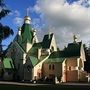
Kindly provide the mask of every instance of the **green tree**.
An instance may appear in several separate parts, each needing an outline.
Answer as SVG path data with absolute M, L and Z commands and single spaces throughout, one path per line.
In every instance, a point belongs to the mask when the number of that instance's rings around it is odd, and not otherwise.
M 3 64 L 4 52 L 2 48 L 3 47 L 2 42 L 3 40 L 9 37 L 9 36 L 14 34 L 12 29 L 8 26 L 5 26 L 1 24 L 1 21 L 0 23 L 0 67 L 2 67 L 2 69 L 0 71 L 0 78 L 3 78 L 4 71 L 3 66 Z M 4 2 L 4 0 L 0 0 L 0 22 L 1 20 L 1 19 L 8 15 L 10 12 L 10 11 L 6 6 Z
M 14 34 L 12 29 L 8 26 L 5 26 L 1 24 L 1 21 L 0 24 L 0 53 L 1 61 L 3 59 L 3 55 L 2 42 L 3 40 L 9 37 L 9 36 Z M 6 6 L 4 2 L 4 0 L 0 0 L 0 20 L 6 16 L 10 13 L 10 11 Z

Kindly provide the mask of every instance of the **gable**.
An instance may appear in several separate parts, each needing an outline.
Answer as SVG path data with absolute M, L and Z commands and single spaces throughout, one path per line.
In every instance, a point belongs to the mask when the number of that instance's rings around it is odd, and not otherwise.
M 11 43 L 5 51 L 7 55 L 8 52 L 14 51 L 12 50 L 16 47 L 19 49 L 21 49 L 19 50 L 25 53 L 24 49 L 22 48 L 18 42 L 14 41 L 15 42 L 11 42 Z
M 38 57 L 38 46 L 37 48 L 34 44 L 29 51 L 28 50 L 27 56 L 31 56 Z
M 81 42 L 77 42 L 79 43 L 72 43 L 68 44 L 68 45 L 64 50 L 60 51 L 56 51 L 52 52 L 49 58 L 46 62 L 62 62 L 66 59 L 64 58 L 76 57 L 80 56 L 81 51 L 80 53 L 81 49 Z
M 17 42 L 15 42 L 15 43 L 18 49 L 19 48 L 24 54 L 25 52 L 21 45 Z
M 68 44 L 68 45 L 65 49 L 60 52 L 61 56 L 68 57 L 80 56 L 81 46 L 82 42 L 78 42 L 76 43 L 72 43 Z
M 50 48 L 51 41 L 53 36 L 53 32 L 52 34 L 48 35 L 50 34 L 45 35 L 42 42 L 42 48 L 46 49 Z

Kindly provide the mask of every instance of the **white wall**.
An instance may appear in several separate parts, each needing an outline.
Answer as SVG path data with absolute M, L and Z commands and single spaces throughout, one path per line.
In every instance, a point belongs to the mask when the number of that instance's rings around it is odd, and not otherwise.
M 33 72 L 34 70 L 33 75 L 33 80 L 36 75 L 37 77 L 37 73 L 38 69 L 42 69 L 42 66 L 43 62 L 49 58 L 49 56 L 48 56 L 45 58 L 39 63 L 34 67 Z
M 53 35 L 50 47 L 51 50 L 53 45 L 54 48 L 54 51 L 57 51 L 57 47 L 56 42 L 54 35 Z

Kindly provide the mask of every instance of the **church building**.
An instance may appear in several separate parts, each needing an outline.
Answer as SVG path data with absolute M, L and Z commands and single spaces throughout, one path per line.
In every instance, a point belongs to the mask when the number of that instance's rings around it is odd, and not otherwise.
M 23 23 L 22 27 L 20 27 L 18 33 L 15 38 L 14 40 L 9 46 L 7 50 L 6 56 L 9 58 L 12 58 L 15 68 L 17 72 L 16 74 L 16 78 L 19 78 L 21 80 L 28 80 L 37 79 L 42 77 L 42 65 L 45 60 L 49 57 L 52 52 L 57 51 L 57 47 L 54 35 L 53 33 L 49 34 L 46 34 L 43 39 L 42 42 L 39 42 L 36 35 L 36 30 L 32 29 L 31 24 L 30 25 L 31 20 L 30 17 L 26 16 L 25 15 L 24 21 L 24 25 Z
M 54 35 L 55 34 L 51 33 L 44 35 L 43 39 L 40 43 L 39 41 L 36 34 L 36 30 L 31 27 L 31 19 L 29 16 L 25 16 L 23 26 L 19 28 L 18 33 L 15 38 L 11 43 L 7 49 L 7 53 L 6 54 L 7 58 L 11 58 L 9 59 L 12 60 L 14 66 L 13 66 L 15 69 L 14 78 L 21 81 L 22 80 L 26 81 L 37 80 L 43 77 L 47 77 L 51 79 L 57 77 L 57 80 L 60 82 L 71 82 L 86 81 L 86 72 L 84 72 L 84 66 L 85 56 L 84 49 L 82 41 L 78 42 L 77 43 L 76 39 L 74 35 L 74 40 L 71 44 L 70 42 L 67 47 L 62 50 L 62 51 L 57 49 L 57 46 Z M 9 74 L 8 72 L 7 77 Z M 11 77 L 10 78 L 11 80 Z

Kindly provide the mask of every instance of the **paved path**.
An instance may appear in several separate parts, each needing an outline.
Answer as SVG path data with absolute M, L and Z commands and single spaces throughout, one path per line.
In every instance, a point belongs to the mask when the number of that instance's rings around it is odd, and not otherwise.
M 90 83 L 62 83 L 59 85 L 67 85 L 78 86 L 90 86 Z
M 54 90 L 64 90 L 62 89 L 67 90 L 80 90 L 84 89 L 85 90 L 85 89 L 90 90 L 90 83 L 67 83 L 53 84 L 38 84 L 24 83 L 10 82 L 5 82 L 7 81 L 3 82 L 5 81 L 0 81 L 0 90 L 4 90 L 8 89 L 9 90 L 26 90 L 24 89 L 29 90 L 51 90 L 49 89 Z
M 13 82 L 1 81 L 0 80 L 0 84 L 8 84 L 15 85 L 19 85 L 32 86 L 38 86 L 42 85 L 40 86 L 47 85 L 45 86 L 50 85 L 52 84 L 35 84 L 29 83 L 25 83 Z
M 13 82 L 1 81 L 0 80 L 0 84 L 4 84 L 15 85 L 19 85 L 32 86 L 44 86 L 42 85 L 46 86 L 50 85 L 49 86 L 53 85 L 57 85 L 60 86 L 58 85 L 63 86 L 68 86 L 66 85 L 71 86 L 90 86 L 90 83 L 66 83 L 54 84 L 37 84 L 27 83 L 23 83 Z

